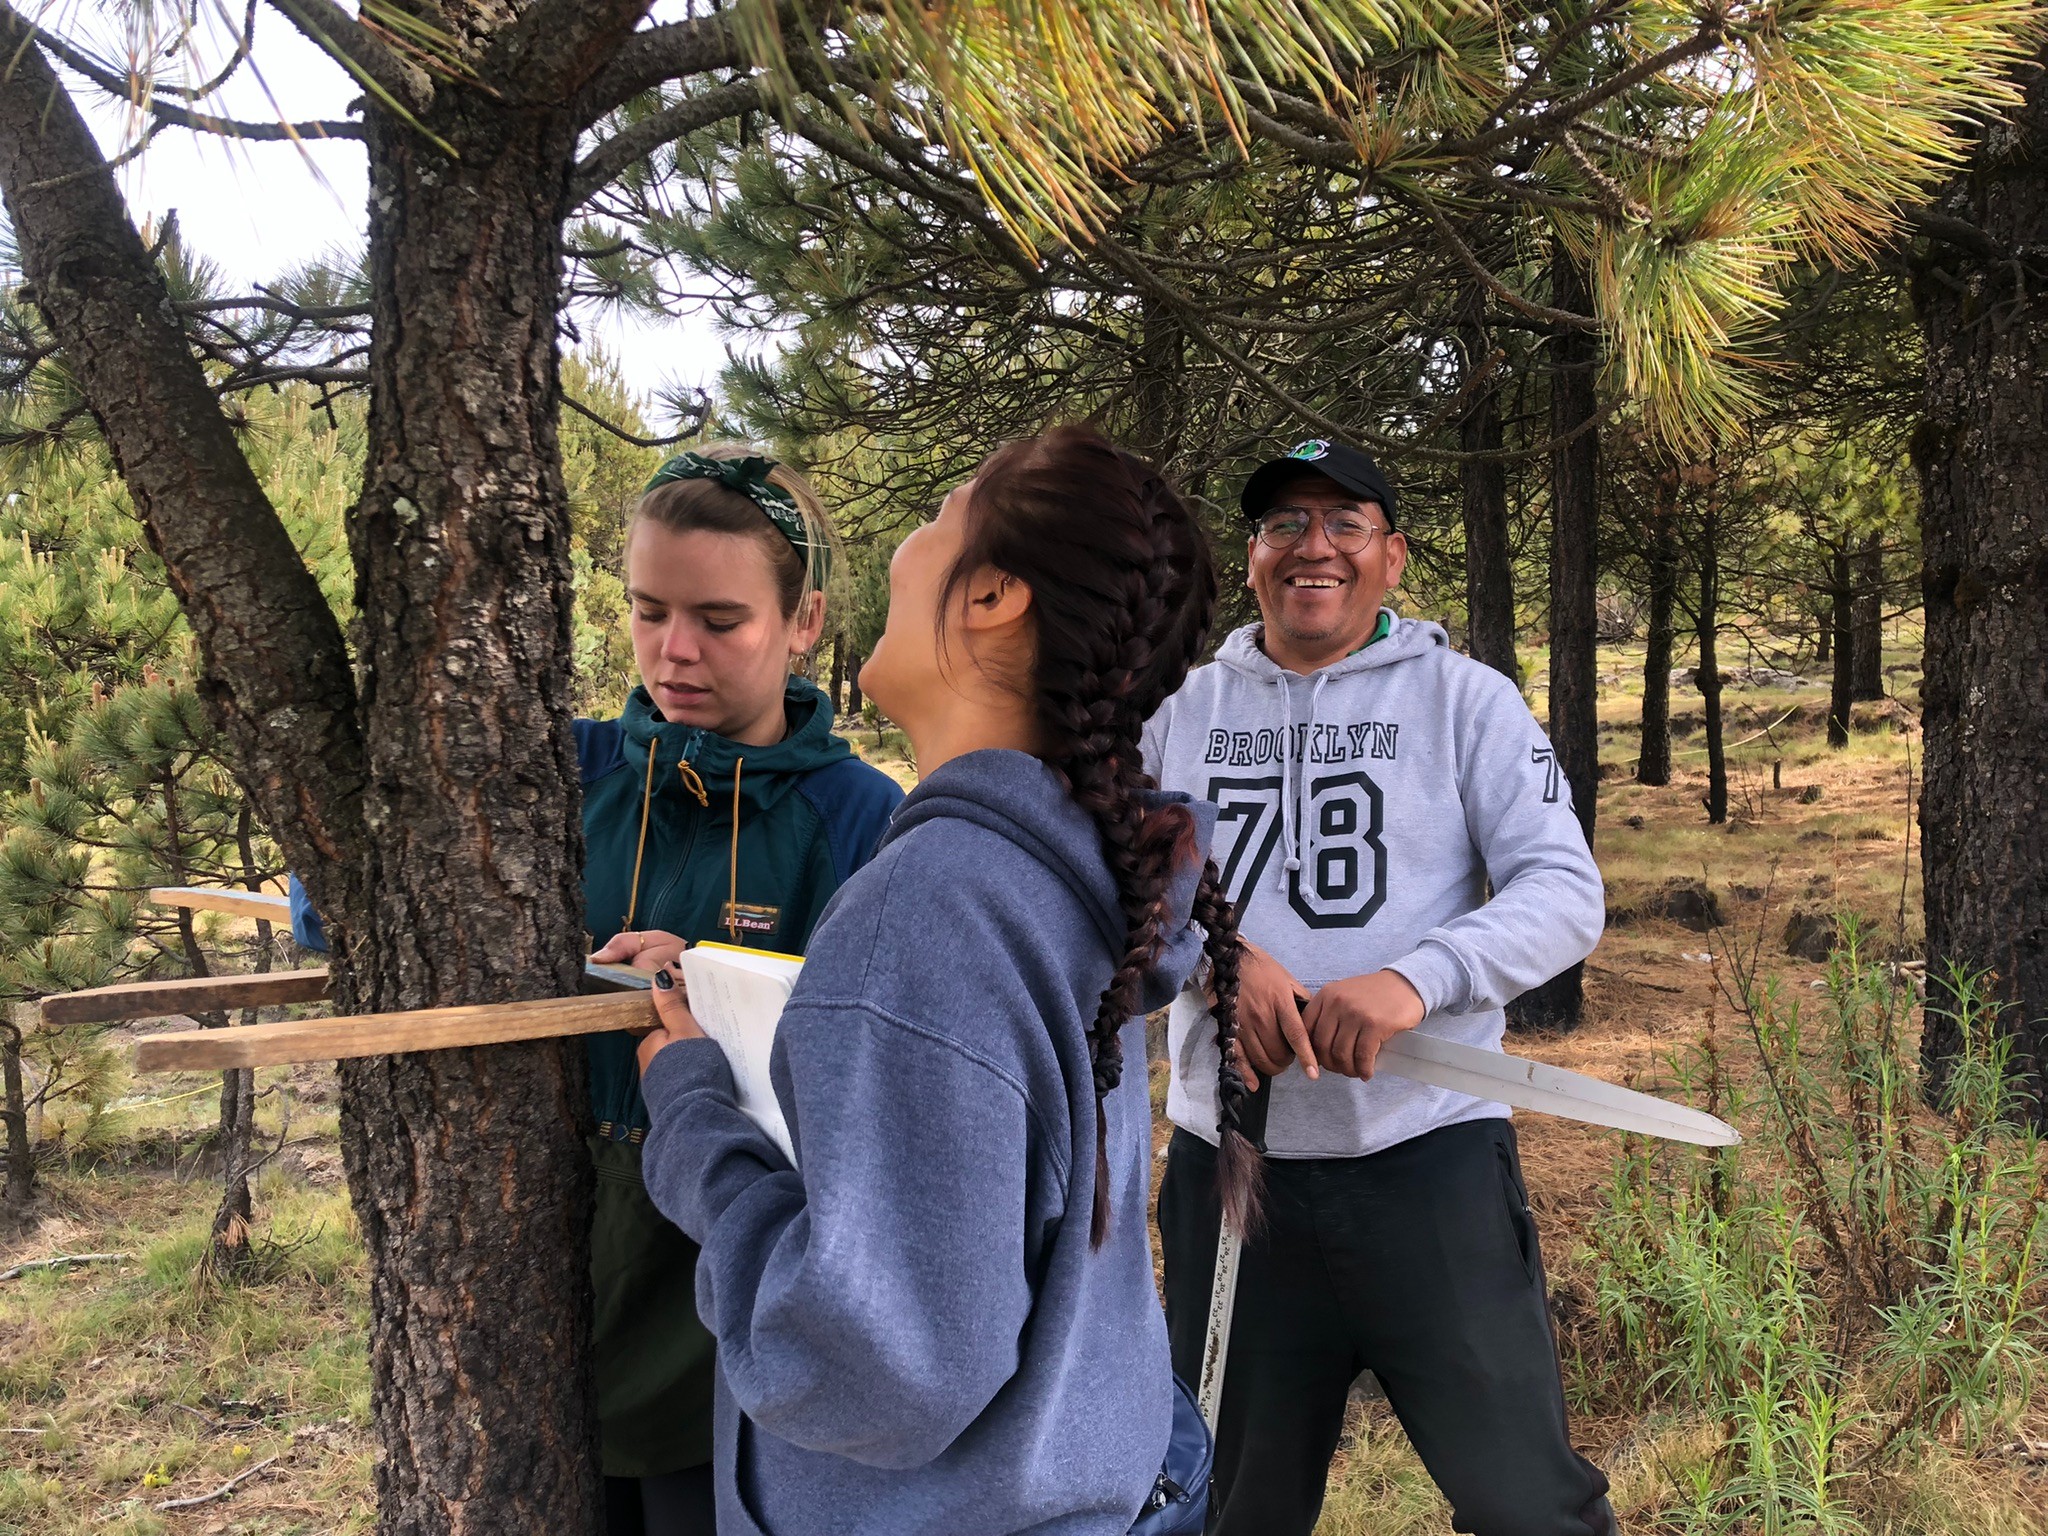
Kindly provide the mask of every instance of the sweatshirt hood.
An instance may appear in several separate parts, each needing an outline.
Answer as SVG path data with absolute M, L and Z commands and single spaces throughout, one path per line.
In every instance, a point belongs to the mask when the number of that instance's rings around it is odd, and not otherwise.
M 832 734 L 833 714 L 829 698 L 809 680 L 791 677 L 783 699 L 788 730 L 782 740 L 768 745 L 746 745 L 700 727 L 666 721 L 660 716 L 644 686 L 635 686 L 619 719 L 625 735 L 624 752 L 635 773 L 649 779 L 649 754 L 653 754 L 652 782 L 658 794 L 680 794 L 699 800 L 692 778 L 703 787 L 701 801 L 709 807 L 730 806 L 736 777 L 742 802 L 758 811 L 776 804 L 805 775 L 852 755 L 848 743 Z
M 1103 851 L 1102 838 L 1092 817 L 1072 799 L 1061 776 L 1043 761 L 1020 751 L 993 749 L 965 754 L 923 778 L 897 811 L 880 845 L 884 848 L 926 822 L 942 818 L 965 820 L 997 833 L 1055 872 L 1082 903 L 1113 955 L 1123 954 L 1126 928 L 1115 881 Z M 1194 847 L 1168 887 L 1162 931 L 1165 938 L 1143 981 L 1143 1010 L 1149 1012 L 1170 1003 L 1199 961 L 1204 933 L 1192 920 L 1192 906 L 1211 842 L 1216 808 L 1181 792 L 1144 791 L 1146 805 L 1185 805 L 1194 819 Z
M 1399 617 L 1391 609 L 1381 608 L 1388 628 L 1384 636 L 1342 659 L 1305 676 L 1287 671 L 1272 661 L 1260 647 L 1263 624 L 1246 625 L 1232 632 L 1217 652 L 1218 663 L 1248 677 L 1276 684 L 1288 680 L 1323 682 L 1402 662 L 1438 649 L 1449 650 L 1448 634 L 1436 622 Z

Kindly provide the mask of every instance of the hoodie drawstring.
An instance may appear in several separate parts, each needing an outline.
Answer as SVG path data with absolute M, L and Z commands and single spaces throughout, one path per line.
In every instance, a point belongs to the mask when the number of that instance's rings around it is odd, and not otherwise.
M 1282 825 L 1284 856 L 1278 878 L 1280 890 L 1286 892 L 1290 875 L 1300 868 L 1292 764 L 1292 726 L 1291 689 L 1288 676 L 1284 673 L 1275 680 L 1282 696 L 1283 710 L 1283 732 L 1280 744 L 1282 775 L 1280 813 Z
M 652 792 L 656 767 L 657 743 L 649 742 L 648 767 L 643 793 L 643 802 L 636 845 L 635 858 L 629 898 L 629 907 L 621 926 L 622 931 L 631 931 L 637 909 L 637 899 L 640 882 L 651 807 Z
M 1309 809 L 1309 760 L 1316 731 L 1321 693 L 1329 675 L 1326 669 L 1315 674 L 1304 740 L 1302 769 L 1298 780 L 1293 773 L 1291 689 L 1286 675 L 1277 680 L 1282 693 L 1285 728 L 1281 744 L 1282 776 L 1281 809 L 1286 855 L 1279 878 L 1281 890 L 1287 891 L 1290 877 L 1296 874 L 1307 860 L 1313 868 L 1315 833 L 1314 820 Z
M 659 741 L 649 741 L 647 776 L 643 788 L 643 802 L 637 837 L 628 911 L 621 924 L 621 931 L 632 930 L 637 907 L 657 764 Z M 683 784 L 703 807 L 709 808 L 709 797 L 702 780 L 687 759 L 681 759 L 677 766 Z
M 729 860 L 729 899 L 726 909 L 727 925 L 730 938 L 736 946 L 741 942 L 738 924 L 737 877 L 741 802 L 740 787 L 744 756 L 735 759 L 732 810 L 732 833 Z

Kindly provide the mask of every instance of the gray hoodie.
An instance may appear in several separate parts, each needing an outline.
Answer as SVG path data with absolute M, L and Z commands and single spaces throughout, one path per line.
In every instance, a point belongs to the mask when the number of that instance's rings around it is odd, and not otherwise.
M 1266 949 L 1311 992 L 1339 979 L 1392 968 L 1413 984 L 1428 1010 L 1421 1031 L 1477 1047 L 1500 1049 L 1506 1002 L 1588 955 L 1603 929 L 1604 892 L 1550 744 L 1513 684 L 1499 673 L 1451 650 L 1440 625 L 1390 616 L 1385 638 L 1307 677 L 1282 670 L 1259 649 L 1257 625 L 1233 632 L 1211 665 L 1198 669 L 1146 728 L 1146 765 L 1162 785 L 1217 804 L 1214 854 L 1246 937 Z M 1297 1065 L 1275 1080 L 1268 1132 L 1271 1155 L 1300 1158 L 1368 1155 L 1450 1123 L 1509 1114 L 1506 1106 L 1380 1074 L 1367 1083 L 1329 1073 L 1311 1082 Z M 1172 1071 L 1166 1111 L 1173 1122 L 1214 1143 L 1217 1138 L 1215 1028 L 1197 992 L 1176 999 L 1168 1032 Z

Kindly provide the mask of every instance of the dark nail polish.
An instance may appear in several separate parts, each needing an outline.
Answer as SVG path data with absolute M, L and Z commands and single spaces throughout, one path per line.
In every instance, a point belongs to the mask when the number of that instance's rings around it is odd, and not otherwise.
M 653 986 L 664 991 L 674 990 L 674 981 L 667 967 L 664 967 L 653 973 Z

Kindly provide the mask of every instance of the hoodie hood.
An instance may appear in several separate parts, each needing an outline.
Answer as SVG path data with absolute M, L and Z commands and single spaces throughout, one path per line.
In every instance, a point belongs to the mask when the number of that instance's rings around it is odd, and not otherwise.
M 1095 820 L 1073 800 L 1061 775 L 1040 759 L 1019 751 L 994 749 L 965 754 L 926 776 L 895 814 L 880 847 L 885 848 L 925 822 L 940 818 L 960 818 L 995 832 L 1056 873 L 1082 903 L 1113 954 L 1123 954 L 1126 926 L 1115 883 Z M 1194 837 L 1185 859 L 1169 885 L 1161 927 L 1165 937 L 1142 983 L 1144 1012 L 1170 1003 L 1199 961 L 1204 932 L 1192 922 L 1192 906 L 1209 849 L 1216 815 L 1215 807 L 1181 792 L 1144 791 L 1146 806 L 1183 805 L 1193 818 Z
M 770 808 L 792 790 L 802 776 L 852 756 L 848 743 L 832 734 L 833 715 L 829 698 L 811 682 L 792 676 L 783 697 L 788 730 L 781 741 L 761 746 L 739 743 L 704 728 L 666 721 L 660 716 L 644 686 L 635 686 L 620 718 L 625 756 L 639 781 L 646 781 L 650 748 L 654 752 L 656 773 L 653 781 L 658 795 L 681 794 L 697 799 L 691 776 L 701 784 L 710 807 L 730 806 L 736 775 L 743 805 L 756 811 Z
M 1290 672 L 1274 663 L 1260 647 L 1263 624 L 1246 625 L 1232 632 L 1217 652 L 1217 662 L 1247 676 L 1276 684 L 1288 681 L 1317 684 L 1412 659 L 1436 649 L 1449 649 L 1448 635 L 1441 625 L 1431 621 L 1402 618 L 1386 607 L 1381 609 L 1387 631 L 1381 638 L 1307 676 Z

